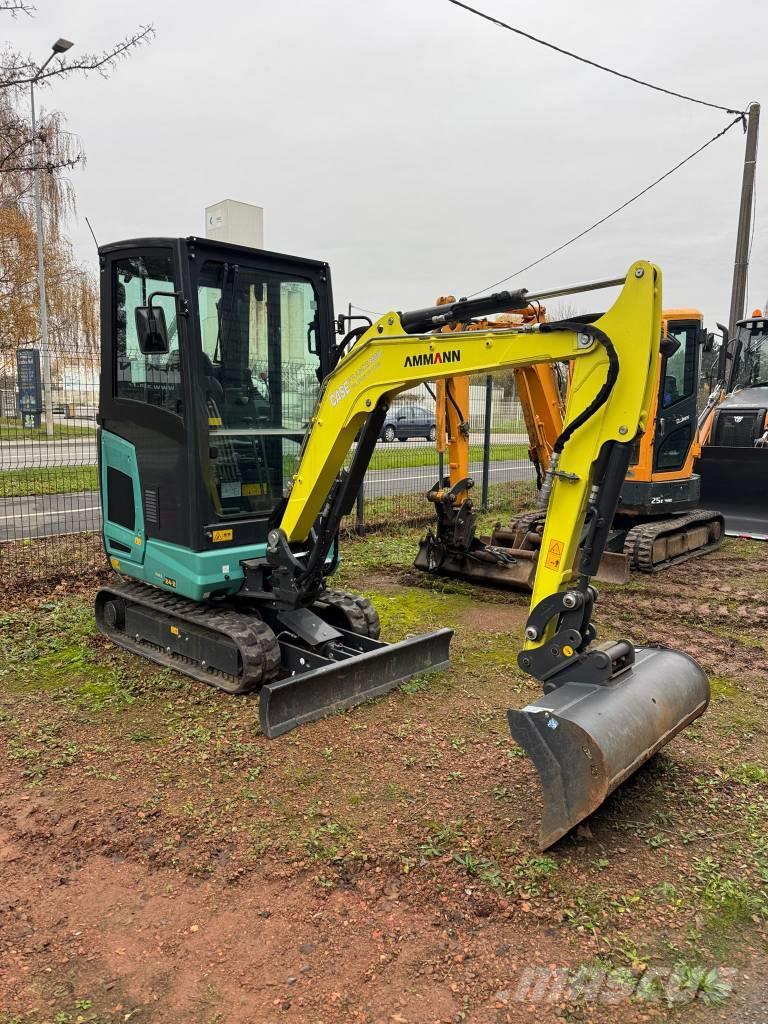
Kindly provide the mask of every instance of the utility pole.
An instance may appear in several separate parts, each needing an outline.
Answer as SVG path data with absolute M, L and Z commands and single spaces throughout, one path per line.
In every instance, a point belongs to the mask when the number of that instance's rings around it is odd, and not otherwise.
M 745 154 L 738 225 L 729 322 L 729 334 L 733 337 L 737 320 L 744 319 L 750 242 L 754 185 L 756 162 L 760 108 L 759 103 L 752 103 L 748 110 Z

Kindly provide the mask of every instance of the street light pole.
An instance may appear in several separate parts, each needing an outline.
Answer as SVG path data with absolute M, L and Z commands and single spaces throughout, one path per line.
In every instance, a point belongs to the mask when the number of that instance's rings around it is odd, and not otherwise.
M 53 412 L 48 329 L 48 324 L 43 243 L 43 222 L 37 140 L 37 129 L 35 109 L 34 85 L 51 59 L 57 54 L 67 51 L 73 44 L 67 40 L 61 38 L 53 44 L 51 53 L 30 81 L 30 95 L 32 138 L 33 193 L 34 199 L 37 242 L 39 301 L 40 311 L 41 351 L 41 365 L 46 434 L 51 437 L 54 433 Z

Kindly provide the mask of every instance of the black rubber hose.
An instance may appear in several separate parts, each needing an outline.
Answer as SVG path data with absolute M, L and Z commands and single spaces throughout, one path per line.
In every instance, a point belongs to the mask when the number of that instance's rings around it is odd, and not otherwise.
M 571 331 L 591 337 L 605 348 L 609 363 L 607 376 L 598 393 L 588 407 L 581 412 L 560 434 L 553 447 L 553 454 L 560 454 L 573 433 L 591 418 L 607 401 L 618 377 L 620 368 L 618 356 L 610 338 L 605 332 L 591 324 L 587 324 L 576 321 L 565 320 L 540 324 L 540 333 L 552 333 L 558 331 Z
M 460 422 L 461 423 L 465 422 L 463 418 L 462 413 L 451 392 L 448 379 L 446 381 L 446 394 L 449 400 L 453 406 Z

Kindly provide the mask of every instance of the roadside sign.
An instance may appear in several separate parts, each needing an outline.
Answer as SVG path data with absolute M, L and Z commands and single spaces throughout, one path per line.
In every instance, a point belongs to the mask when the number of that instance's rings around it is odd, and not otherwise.
M 19 398 L 19 409 L 24 429 L 38 429 L 41 424 L 41 413 L 43 408 L 41 374 L 40 353 L 39 349 L 27 348 L 19 348 L 16 352 L 18 390 Z

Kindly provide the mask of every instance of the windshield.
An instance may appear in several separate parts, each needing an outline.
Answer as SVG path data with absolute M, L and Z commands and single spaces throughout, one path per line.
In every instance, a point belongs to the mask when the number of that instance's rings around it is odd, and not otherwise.
M 197 291 L 202 345 L 203 377 L 209 434 L 208 466 L 209 489 L 218 515 L 231 516 L 271 510 L 284 493 L 286 482 L 292 473 L 303 436 L 319 393 L 319 357 L 315 354 L 318 325 L 317 298 L 311 281 L 220 261 L 204 262 Z
M 768 385 L 768 333 L 762 322 L 759 329 L 753 329 L 743 326 L 739 328 L 739 340 L 740 344 L 732 380 L 732 387 L 747 387 L 761 385 Z

